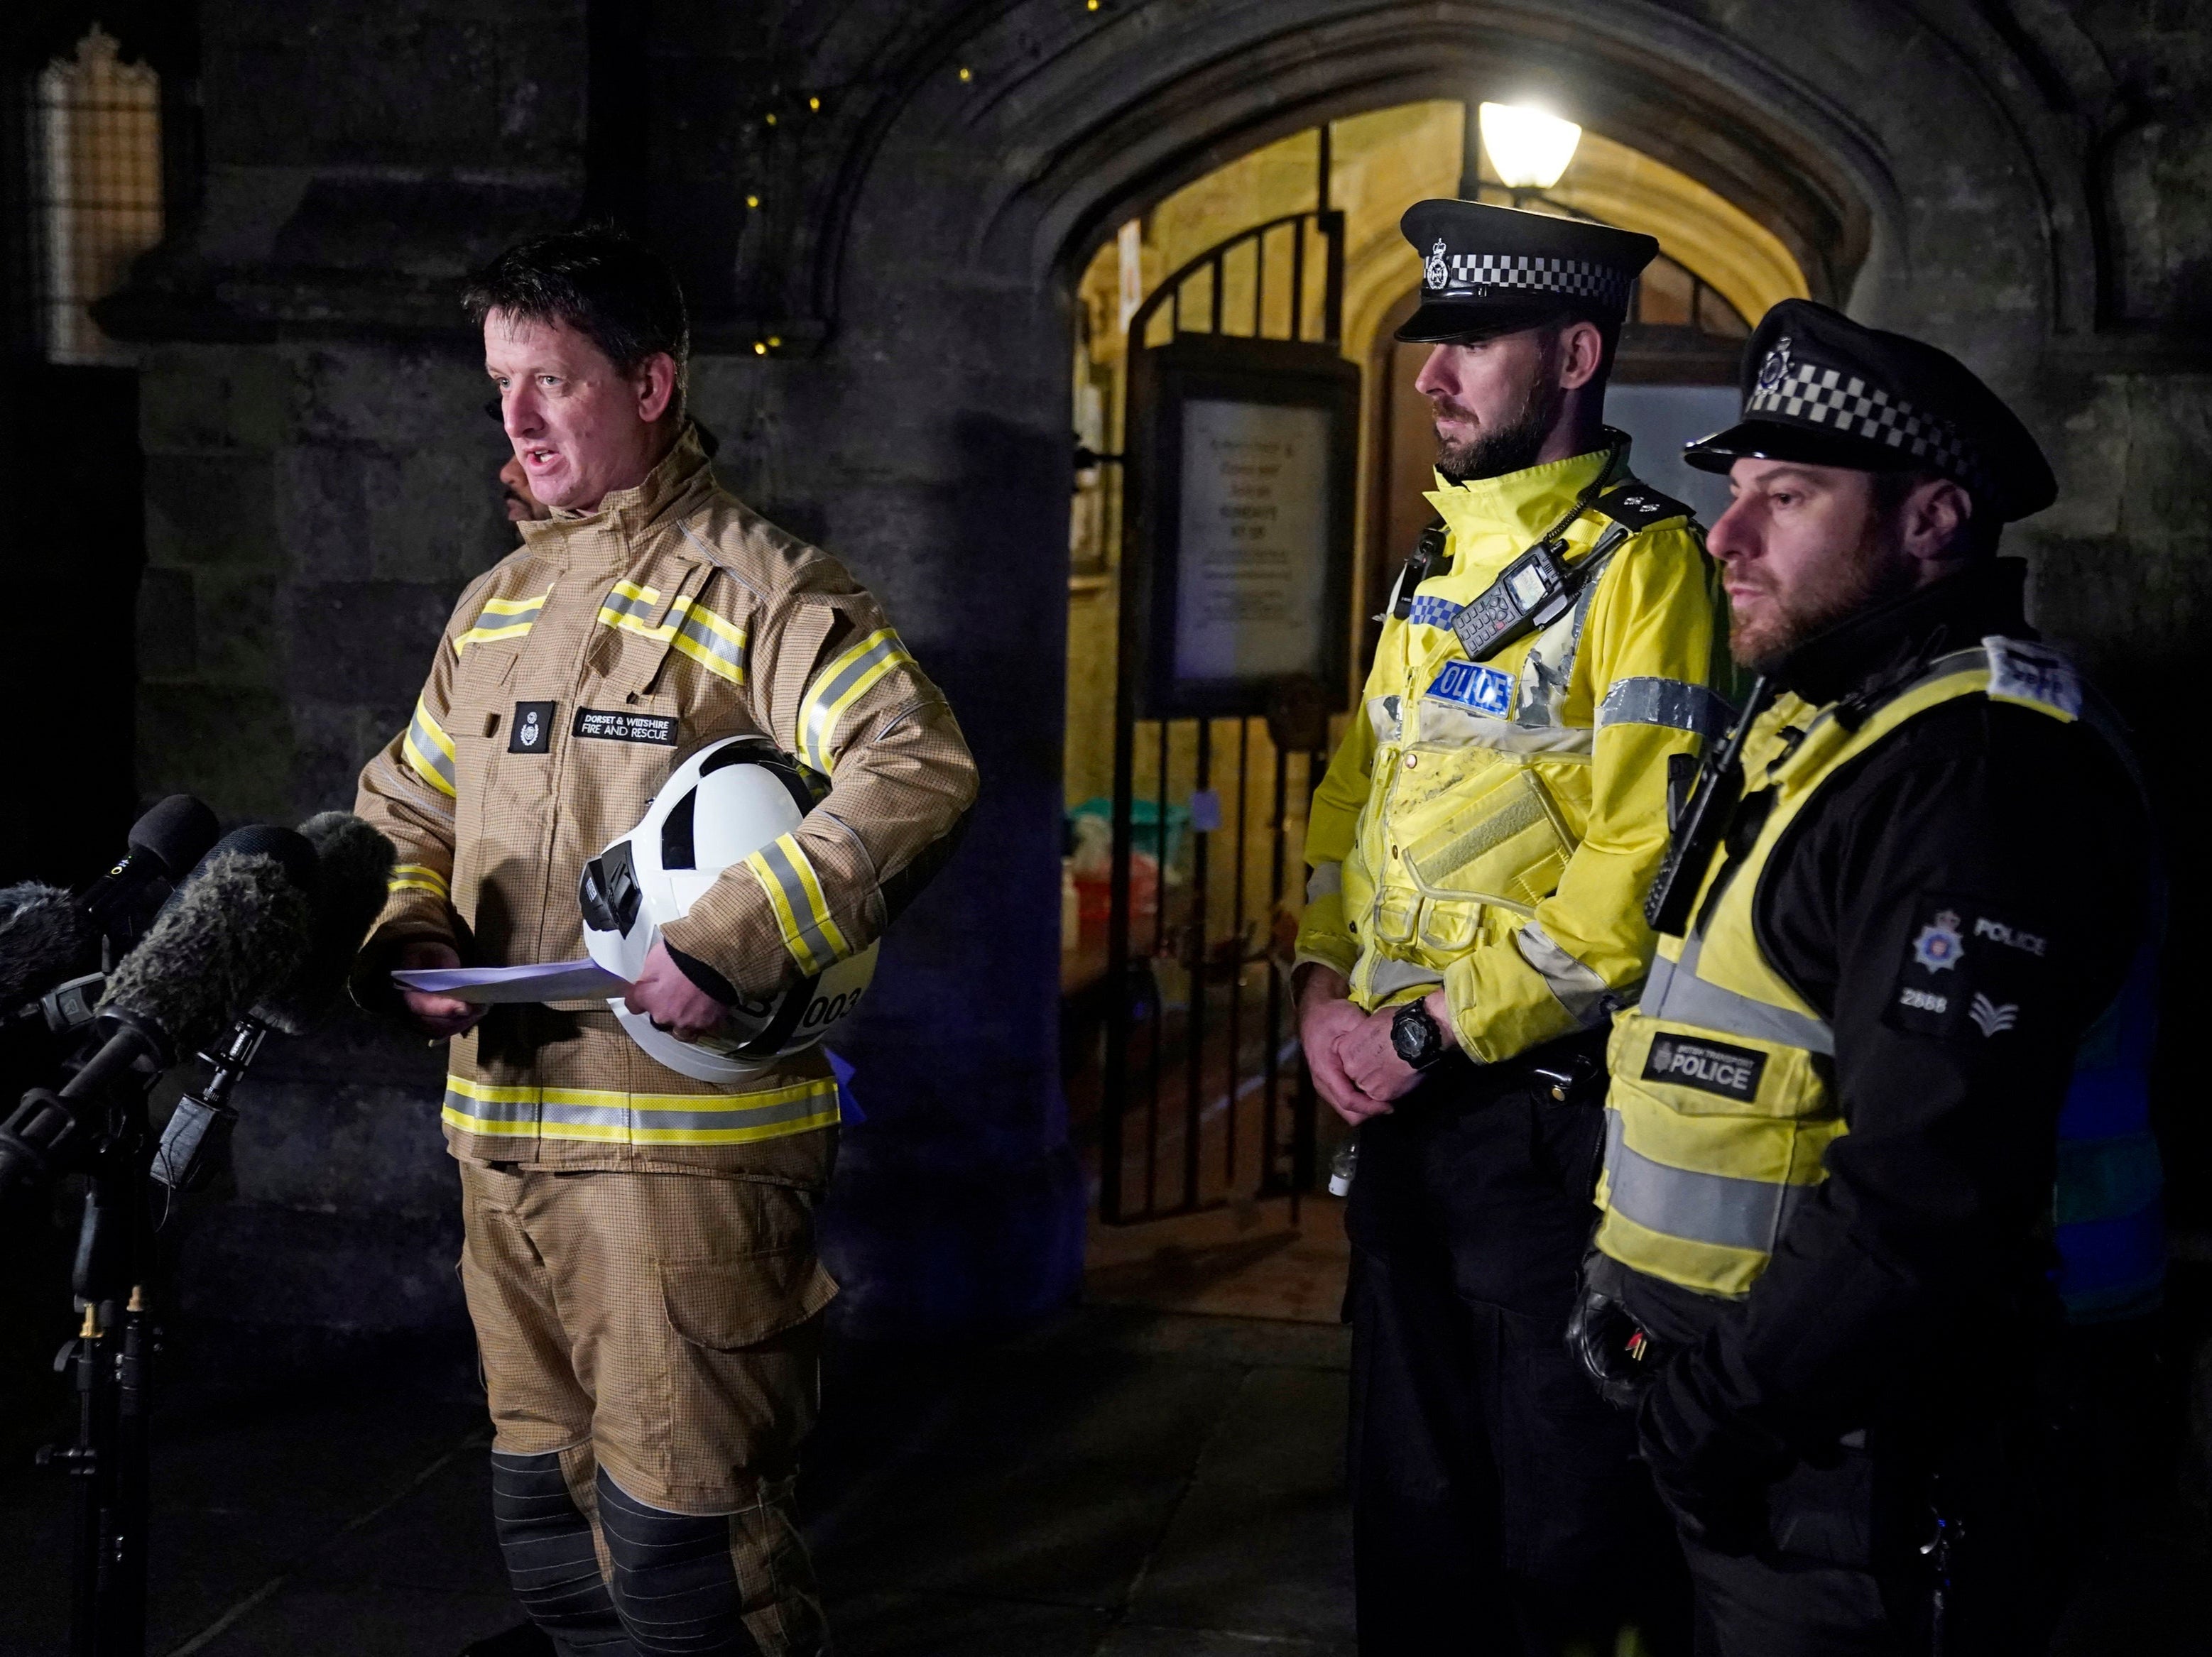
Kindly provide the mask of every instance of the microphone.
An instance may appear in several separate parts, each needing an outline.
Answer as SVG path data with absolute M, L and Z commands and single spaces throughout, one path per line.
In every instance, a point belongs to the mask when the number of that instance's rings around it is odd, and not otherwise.
M 0 1007 L 12 1011 L 45 993 L 57 984 L 97 968 L 103 928 L 71 894 L 52 886 L 27 883 L 0 890 Z
M 317 854 L 319 883 L 309 944 L 300 968 L 252 1005 L 251 1017 L 289 1035 L 305 1035 L 337 1002 L 363 941 L 386 900 L 389 881 L 398 855 L 391 840 L 372 825 L 350 813 L 331 811 L 317 815 L 301 825 L 300 833 Z
M 141 911 L 159 889 L 182 877 L 213 845 L 218 830 L 212 812 L 191 795 L 171 795 L 143 815 L 131 828 L 126 853 L 100 877 L 73 895 L 50 885 L 28 883 L 0 889 L 0 1009 L 11 1013 L 64 981 L 100 970 L 104 938 L 125 946 L 135 940 Z
M 246 1008 L 296 974 L 310 950 L 319 873 L 313 846 L 292 830 L 252 825 L 224 837 L 164 906 L 137 946 L 111 973 L 96 1012 L 104 1041 L 59 1090 L 32 1088 L 0 1129 L 0 1190 L 43 1179 L 70 1163 L 94 1129 L 95 1110 L 110 1084 L 129 1072 L 157 1075 L 184 1052 L 209 1042 Z
M 110 1045 L 135 1034 L 144 1056 L 166 1067 L 179 1053 L 210 1041 L 242 1012 L 298 973 L 312 944 L 319 872 L 314 847 L 295 831 L 257 824 L 236 830 L 218 841 L 200 868 L 174 894 L 136 948 L 112 972 L 98 1013 L 111 1029 Z
M 159 887 L 180 882 L 216 842 L 220 828 L 215 815 L 206 805 L 188 794 L 169 795 L 142 816 L 129 832 L 125 856 L 78 894 L 78 901 L 94 922 L 120 945 L 136 942 L 143 908 Z
M 385 902 L 397 852 L 386 836 L 363 820 L 345 812 L 325 812 L 301 824 L 301 835 L 319 854 L 319 889 L 308 946 L 299 968 L 234 1022 L 222 1040 L 202 1053 L 211 1068 L 206 1083 L 181 1097 L 165 1126 L 151 1170 L 154 1178 L 175 1191 L 190 1192 L 205 1184 L 219 1165 L 238 1115 L 227 1101 L 255 1059 L 270 1028 L 295 1035 L 307 1034 L 337 1002 L 362 941 Z

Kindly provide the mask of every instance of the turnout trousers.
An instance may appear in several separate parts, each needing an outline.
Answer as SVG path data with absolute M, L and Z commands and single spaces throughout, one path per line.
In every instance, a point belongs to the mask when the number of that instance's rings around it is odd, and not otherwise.
M 1618 1628 L 1634 1623 L 1655 1654 L 1687 1650 L 1688 1595 L 1679 1551 L 1637 1456 L 1632 1419 L 1602 1403 L 1564 1344 L 1578 1264 L 1595 1217 L 1591 1199 L 1602 1133 L 1601 1038 L 1571 1037 L 1500 1066 L 1478 1067 L 1455 1053 L 1388 1114 L 1365 1121 L 1346 1221 L 1353 1251 L 1346 1309 L 1353 1327 L 1350 1461 L 1358 1646 L 1363 1657 L 1443 1657 L 1496 1653 L 1549 1657 L 1573 1641 L 1610 1653 Z
M 460 1266 L 493 1419 L 495 1520 L 519 1599 L 564 1653 L 673 1653 L 810 1657 L 823 1647 L 823 1617 L 793 1503 L 799 1447 L 817 1408 L 821 1310 L 836 1290 L 815 1255 L 811 1194 L 783 1185 L 706 1173 L 544 1170 L 462 1162 L 465 1241 Z

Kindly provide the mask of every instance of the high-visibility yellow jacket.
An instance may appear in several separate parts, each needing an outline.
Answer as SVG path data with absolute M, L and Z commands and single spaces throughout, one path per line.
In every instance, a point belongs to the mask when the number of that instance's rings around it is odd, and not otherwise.
M 465 590 L 445 631 L 410 724 L 362 771 L 356 810 L 393 838 L 400 854 L 388 901 L 363 956 L 372 976 L 409 940 L 450 942 L 475 964 L 516 964 L 574 959 L 584 952 L 577 889 L 582 864 L 635 822 L 679 760 L 711 739 L 761 732 L 830 780 L 826 798 L 771 851 L 735 865 L 664 936 L 670 946 L 744 995 L 766 996 L 866 945 L 975 797 L 976 772 L 949 707 L 870 598 L 832 558 L 779 531 L 720 489 L 689 431 L 641 486 L 609 495 L 593 511 L 520 525 L 526 544 Z M 500 1008 L 453 1046 L 443 1121 L 452 1150 L 465 1157 L 569 1168 L 706 1167 L 810 1181 L 825 1174 L 838 1106 L 825 1056 L 811 1049 L 726 1089 L 663 1068 L 623 1035 L 603 1002 Z
M 1419 586 L 1406 618 L 1386 621 L 1362 704 L 1313 801 L 1305 853 L 1312 871 L 1297 955 L 1347 974 L 1355 1001 L 1369 1009 L 1443 986 L 1461 1042 L 1478 1062 L 1498 1062 L 1566 1033 L 1601 1026 L 1641 986 L 1654 945 L 1640 906 L 1667 845 L 1668 762 L 1726 725 L 1717 578 L 1686 512 L 1652 521 L 1617 544 L 1574 604 L 1545 629 L 1471 665 L 1450 622 L 1568 513 L 1594 482 L 1610 490 L 1630 485 L 1625 446 L 1437 490 L 1427 496 L 1446 523 L 1449 565 Z M 1592 555 L 1614 520 L 1587 510 L 1564 531 L 1570 568 Z
M 2100 717 L 2069 665 L 2035 644 L 1995 636 L 1938 658 L 1869 716 L 1784 694 L 1755 721 L 1742 755 L 1748 792 L 1735 820 L 1759 823 L 1751 847 L 1704 870 L 1689 937 L 1663 938 L 1639 1006 L 1620 1016 L 1610 1042 L 1606 1163 L 1599 1190 L 1598 1250 L 1636 1271 L 1706 1296 L 1740 1298 L 1764 1274 L 1794 1208 L 1827 1178 L 1826 1153 L 1848 1130 L 1836 1093 L 1837 1041 L 1829 1023 L 1769 960 L 1759 942 L 1755 907 L 1770 861 L 1824 785 L 1929 710 L 1969 695 L 2028 708 L 2063 722 Z M 1992 925 L 1971 907 L 1933 913 L 1910 944 L 1919 968 L 1894 992 L 1905 1015 L 1929 1023 L 1975 1022 L 1984 1041 L 2008 1029 L 2020 1006 L 1976 995 L 1970 1007 L 1958 960 L 2000 951 L 1981 941 Z M 2012 950 L 2021 944 L 1999 926 Z

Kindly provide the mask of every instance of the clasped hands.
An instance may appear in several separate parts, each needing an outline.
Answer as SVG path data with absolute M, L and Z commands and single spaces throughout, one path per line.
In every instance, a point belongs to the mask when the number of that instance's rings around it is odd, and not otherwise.
M 1399 1008 L 1394 1005 L 1368 1014 L 1349 1000 L 1347 979 L 1327 967 L 1310 964 L 1302 969 L 1297 992 L 1299 1037 L 1317 1091 L 1344 1120 L 1354 1126 L 1369 1117 L 1391 1112 L 1394 1102 L 1413 1089 L 1421 1076 L 1396 1053 L 1392 1038 L 1393 1022 Z M 1458 1041 L 1443 992 L 1438 989 L 1426 998 L 1428 1010 L 1450 1047 Z
M 663 943 L 654 942 L 643 968 L 624 998 L 629 1011 L 646 1016 L 682 1041 L 690 1041 L 720 1026 L 730 1008 L 698 987 L 673 961 Z M 489 1008 L 451 996 L 414 991 L 403 991 L 403 1001 L 418 1029 L 434 1039 L 459 1036 L 479 1022 Z M 462 964 L 456 951 L 443 944 L 418 940 L 402 950 L 400 964 L 405 969 L 453 968 Z

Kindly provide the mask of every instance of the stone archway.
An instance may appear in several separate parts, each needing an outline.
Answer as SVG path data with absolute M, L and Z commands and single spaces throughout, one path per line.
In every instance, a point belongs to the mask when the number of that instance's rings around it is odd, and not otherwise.
M 1819 295 L 1875 319 L 1946 339 L 2008 391 L 2025 384 L 2055 329 L 2087 313 L 2094 270 L 2069 130 L 2002 70 L 2014 55 L 1969 5 L 1752 6 L 1725 32 L 1642 3 L 1352 3 L 1346 0 L 1196 9 L 1125 3 L 1097 14 L 1026 0 L 964 17 L 967 33 L 905 31 L 882 104 L 855 131 L 793 281 L 834 319 L 818 357 L 765 376 L 740 361 L 705 378 L 702 400 L 721 428 L 752 434 L 757 495 L 817 502 L 821 534 L 889 599 L 902 628 L 970 719 L 988 786 L 969 850 L 900 930 L 867 1041 L 878 1064 L 900 1054 L 902 1135 L 854 1138 L 848 1175 L 872 1205 L 910 1210 L 913 1230 L 990 1267 L 970 1309 L 1046 1303 L 1064 1290 L 1081 1208 L 1056 1081 L 1056 946 L 1069 399 L 1066 296 L 1075 264 L 1111 225 L 1236 154 L 1325 118 L 1483 87 L 1536 86 L 1589 128 L 1644 149 L 1748 210 L 1784 240 Z M 856 1234 L 853 1268 L 894 1320 L 936 1293 L 914 1263 Z M 917 1198 L 912 1170 L 954 1161 L 961 1173 L 935 1197 Z M 956 1029 L 977 983 L 990 983 L 990 1020 Z

